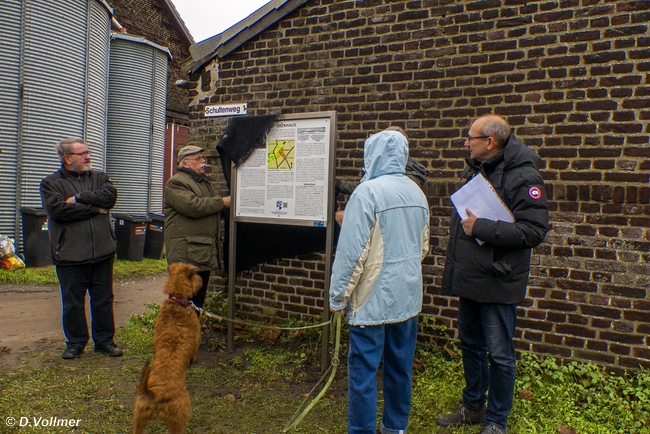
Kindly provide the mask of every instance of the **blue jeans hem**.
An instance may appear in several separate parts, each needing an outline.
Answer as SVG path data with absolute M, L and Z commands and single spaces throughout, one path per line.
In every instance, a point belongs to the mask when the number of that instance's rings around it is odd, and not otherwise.
M 380 433 L 383 434 L 406 434 L 406 428 L 404 429 L 392 429 L 386 428 L 381 422 L 380 429 Z

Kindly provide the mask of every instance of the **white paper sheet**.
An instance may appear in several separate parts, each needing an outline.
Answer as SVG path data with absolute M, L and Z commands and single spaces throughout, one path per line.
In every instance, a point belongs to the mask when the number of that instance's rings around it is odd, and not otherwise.
M 466 210 L 468 209 L 477 217 L 497 221 L 515 222 L 515 218 L 510 211 L 505 205 L 492 186 L 483 175 L 480 173 L 467 183 L 450 197 L 450 198 L 462 220 L 468 217 Z M 482 245 L 484 241 L 476 240 Z

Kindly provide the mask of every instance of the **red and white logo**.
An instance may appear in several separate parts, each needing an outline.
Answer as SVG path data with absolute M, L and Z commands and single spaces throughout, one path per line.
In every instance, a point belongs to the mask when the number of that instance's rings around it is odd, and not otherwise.
M 529 189 L 529 193 L 530 197 L 536 200 L 540 199 L 542 196 L 542 192 L 540 188 L 536 186 L 534 186 Z

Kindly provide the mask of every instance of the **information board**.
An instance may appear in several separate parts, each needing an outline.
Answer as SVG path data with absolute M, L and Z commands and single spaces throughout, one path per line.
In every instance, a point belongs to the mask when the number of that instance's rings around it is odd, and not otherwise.
M 254 149 L 250 156 L 236 168 L 234 173 L 235 193 L 234 216 L 236 221 L 268 223 L 323 227 L 327 227 L 330 188 L 333 188 L 333 169 L 335 146 L 335 112 L 320 112 L 280 116 L 269 131 L 266 138 L 265 147 Z

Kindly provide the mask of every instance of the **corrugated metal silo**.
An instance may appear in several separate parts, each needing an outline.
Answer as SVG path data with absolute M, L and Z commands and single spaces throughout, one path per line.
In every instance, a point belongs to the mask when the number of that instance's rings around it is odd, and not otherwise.
M 56 143 L 63 138 L 73 136 L 85 138 L 89 143 L 95 167 L 103 168 L 105 163 L 107 81 L 111 7 L 103 0 L 72 0 L 60 1 L 38 0 L 7 0 L 0 2 L 0 15 L 3 19 L 3 35 L 0 45 L 0 82 L 2 87 L 0 94 L 0 162 L 2 166 L 0 177 L 1 198 L 0 231 L 20 239 L 21 235 L 18 211 L 21 206 L 41 207 L 39 186 L 42 178 L 56 170 L 60 165 L 54 150 Z
M 21 175 L 19 183 L 20 203 L 24 206 L 40 206 L 39 184 L 42 178 L 57 169 L 60 165 L 52 148 L 60 139 L 71 136 L 84 137 L 89 132 L 89 147 L 96 167 L 103 168 L 105 144 L 105 118 L 99 108 L 106 100 L 107 45 L 110 28 L 110 11 L 104 2 L 78 0 L 59 2 L 31 0 L 24 3 L 23 99 L 22 112 L 22 128 L 20 154 Z
M 20 51 L 22 6 L 21 2 L 11 1 L 0 1 L 0 14 L 3 18 L 2 35 L 0 42 L 0 193 L 0 233 L 14 237 L 17 217 L 17 186 L 20 96 Z
M 168 49 L 157 45 L 145 39 L 124 34 L 114 33 L 111 37 L 108 111 L 107 170 L 118 191 L 118 200 L 114 212 L 137 214 L 162 211 L 167 77 L 168 60 L 171 56 Z

